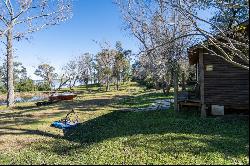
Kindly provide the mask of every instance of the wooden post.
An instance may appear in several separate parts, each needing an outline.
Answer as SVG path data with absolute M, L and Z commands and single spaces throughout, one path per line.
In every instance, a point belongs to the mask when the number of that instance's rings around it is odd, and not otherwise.
M 199 80 L 200 84 L 200 90 L 201 106 L 201 117 L 205 117 L 207 116 L 206 109 L 205 101 L 204 92 L 204 58 L 203 49 L 200 49 L 199 52 L 199 67 L 200 73 L 199 77 L 200 81 Z

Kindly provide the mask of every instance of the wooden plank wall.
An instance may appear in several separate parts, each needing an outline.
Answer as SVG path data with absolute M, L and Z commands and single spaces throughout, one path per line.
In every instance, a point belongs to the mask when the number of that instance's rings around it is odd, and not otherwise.
M 208 71 L 207 72 L 205 68 L 204 79 L 205 84 L 204 86 L 204 90 L 205 104 L 214 105 L 223 105 L 228 108 L 231 108 L 249 109 L 249 71 L 236 67 L 220 58 L 205 53 L 204 58 L 204 66 L 206 69 L 206 65 L 213 65 L 213 71 Z

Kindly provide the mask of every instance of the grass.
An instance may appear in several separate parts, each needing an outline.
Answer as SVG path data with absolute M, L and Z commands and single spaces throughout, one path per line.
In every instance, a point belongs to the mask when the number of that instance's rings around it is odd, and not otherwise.
M 171 110 L 151 112 L 125 112 L 120 111 L 127 108 L 144 107 L 158 99 L 169 98 L 173 96 L 165 96 L 156 91 L 147 91 L 143 88 L 133 83 L 123 85 L 120 91 L 103 92 L 91 87 L 92 91 L 90 92 L 84 87 L 80 87 L 75 89 L 79 94 L 77 99 L 72 102 L 62 102 L 49 106 L 35 108 L 34 103 L 28 103 L 20 104 L 11 110 L 5 111 L 7 109 L 0 106 L 0 150 L 0 164 L 132 164 L 222 164 L 249 164 L 249 134 L 248 119 L 233 118 L 229 119 L 212 117 L 205 119 L 200 118 L 199 113 L 195 111 L 190 111 L 179 113 L 178 114 Z M 58 120 L 64 116 L 71 108 L 75 108 L 80 118 L 81 123 L 79 127 L 64 134 L 61 130 L 55 129 L 50 127 L 51 122 Z

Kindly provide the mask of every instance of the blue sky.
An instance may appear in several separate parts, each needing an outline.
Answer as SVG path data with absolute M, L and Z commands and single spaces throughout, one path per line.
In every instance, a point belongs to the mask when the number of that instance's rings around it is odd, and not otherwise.
M 138 45 L 137 40 L 129 35 L 129 33 L 123 30 L 123 22 L 119 10 L 112 0 L 74 0 L 73 8 L 74 15 L 72 19 L 58 26 L 51 27 L 42 31 L 32 34 L 32 39 L 28 41 L 15 42 L 14 48 L 16 49 L 15 54 L 18 58 L 17 59 L 27 68 L 28 74 L 32 79 L 42 79 L 34 75 L 34 72 L 38 65 L 45 62 L 54 65 L 58 74 L 65 63 L 74 57 L 87 52 L 95 54 L 100 50 L 100 46 L 92 40 L 101 41 L 108 41 L 115 46 L 115 41 L 121 41 L 125 49 L 131 49 L 135 54 L 138 50 Z M 201 11 L 200 15 L 209 16 L 211 11 Z M 2 55 L 0 59 L 4 59 Z
M 60 72 L 60 68 L 69 60 L 75 56 L 78 56 L 83 53 L 88 52 L 95 54 L 101 49 L 93 40 L 100 41 L 110 41 L 110 43 L 114 45 L 116 41 L 122 41 L 124 49 L 131 49 L 136 52 L 138 49 L 136 40 L 130 37 L 128 33 L 122 30 L 122 19 L 117 7 L 111 0 L 74 0 L 74 15 L 72 19 L 58 26 L 55 26 L 33 34 L 30 42 L 26 41 L 15 43 L 16 55 L 18 56 L 18 60 L 24 64 L 28 71 L 28 75 L 35 79 L 39 79 L 34 74 L 35 68 L 42 62 L 49 63 L 56 67 L 58 73 Z

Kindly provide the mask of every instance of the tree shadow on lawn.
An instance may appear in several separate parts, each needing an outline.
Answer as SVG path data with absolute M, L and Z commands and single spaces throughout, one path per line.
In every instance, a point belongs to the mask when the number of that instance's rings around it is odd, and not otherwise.
M 63 101 L 55 105 L 54 105 L 57 109 L 61 110 L 65 110 L 76 109 L 80 111 L 84 111 L 82 110 L 89 111 L 97 111 L 99 106 L 99 108 L 108 106 L 115 102 L 113 98 L 108 98 L 106 99 L 89 99 L 85 100 L 71 101 Z
M 68 113 L 73 109 L 77 109 L 77 112 L 81 113 L 82 112 L 90 112 L 88 111 L 94 112 L 100 110 L 100 108 L 110 106 L 113 102 L 114 104 L 115 99 L 113 98 L 107 99 L 96 99 L 86 100 L 80 101 L 82 100 L 68 101 L 62 101 L 48 106 L 44 106 L 38 107 L 34 105 L 24 106 L 16 106 L 13 110 L 1 112 L 0 110 L 0 125 L 5 126 L 26 125 L 27 125 L 38 122 L 44 119 L 59 117 L 62 117 Z
M 53 107 L 54 107 L 60 110 L 64 110 L 77 109 L 80 111 L 96 111 L 101 108 L 110 106 L 116 109 L 122 108 L 121 109 L 129 107 L 139 107 L 144 104 L 148 104 L 152 103 L 156 100 L 161 99 L 171 98 L 171 96 L 165 96 L 164 94 L 160 93 L 151 93 L 149 94 L 144 94 L 136 96 L 122 95 L 109 95 L 105 97 L 107 98 L 97 99 L 76 100 L 72 101 L 62 101 L 53 105 Z
M 46 106 L 35 106 L 35 102 L 34 105 L 26 106 L 19 106 L 15 107 L 15 110 L 21 111 L 17 113 L 15 115 L 27 113 L 32 113 L 42 111 L 57 109 L 58 110 L 69 110 L 69 111 L 74 108 L 75 109 L 84 109 L 93 107 L 97 106 L 101 107 L 102 106 L 106 106 L 112 103 L 113 103 L 113 99 L 93 99 L 89 100 L 82 100 L 66 101 L 62 101 Z M 96 109 L 95 109 L 91 109 L 89 110 L 96 111 Z M 0 116 L 1 118 L 1 113 Z M 7 113 L 6 115 L 8 115 Z
M 236 157 L 240 155 L 245 156 L 248 152 L 247 146 L 249 145 L 249 129 L 248 124 L 249 120 L 234 119 L 230 121 L 224 121 L 219 119 L 211 118 L 203 119 L 191 113 L 183 113 L 177 114 L 170 110 L 168 111 L 142 112 L 129 112 L 115 111 L 98 117 L 80 124 L 74 129 L 67 131 L 63 137 L 41 131 L 25 129 L 19 129 L 25 134 L 41 135 L 55 138 L 59 138 L 56 141 L 48 142 L 50 144 L 49 149 L 42 149 L 45 151 L 52 151 L 60 155 L 63 154 L 67 155 L 71 150 L 82 149 L 96 143 L 100 143 L 104 141 L 121 137 L 125 137 L 129 139 L 123 143 L 126 145 L 132 147 L 143 147 L 159 153 L 172 152 L 180 153 L 188 151 L 195 155 L 200 153 L 219 152 L 230 157 Z M 144 94 L 136 97 L 124 96 L 118 96 L 108 99 L 98 99 L 60 103 L 55 104 L 54 107 L 56 107 L 60 110 L 67 110 L 72 107 L 78 108 L 81 112 L 85 108 L 90 108 L 96 106 L 100 107 L 105 106 L 110 106 L 116 102 L 125 107 L 135 100 L 138 102 L 133 105 L 137 106 L 141 102 L 149 102 L 166 97 L 156 94 Z M 71 142 L 70 144 L 59 143 L 64 140 Z M 160 144 L 160 148 L 155 148 L 153 145 L 157 143 Z M 118 101 L 114 98 L 121 98 L 125 100 Z M 153 135 L 159 135 L 159 138 L 151 137 Z M 37 150 L 43 150 L 38 146 L 37 144 Z M 146 138 L 149 138 L 143 141 L 141 140 Z M 194 142 L 198 142 L 200 144 L 195 144 Z M 140 135 L 145 135 L 142 137 L 138 136 Z
M 73 109 L 77 109 L 78 114 L 79 113 L 84 112 L 94 112 L 100 110 L 100 108 L 109 106 L 110 104 L 114 103 L 115 99 L 113 98 L 109 98 L 111 99 L 96 99 L 80 101 L 63 101 L 47 106 L 39 107 L 31 105 L 29 106 L 18 106 L 13 110 L 2 112 L 0 112 L 0 122 L 1 128 L 0 126 L 1 133 L 0 131 L 0 136 L 6 134 L 11 135 L 9 134 L 16 135 L 23 135 L 27 134 L 47 136 L 51 137 L 55 137 L 58 138 L 58 136 L 52 134 L 46 135 L 46 133 L 41 131 L 42 132 L 40 132 L 36 130 L 30 130 L 20 129 L 15 126 L 26 125 L 32 125 L 40 122 L 49 118 L 54 118 L 58 117 L 58 121 L 60 118 L 65 117 L 67 113 Z M 19 132 L 12 132 L 14 131 L 21 131 Z
M 0 124 L 0 130 L 4 130 L 7 131 L 12 129 L 14 130 L 18 130 L 23 131 L 26 129 L 20 129 L 20 126 L 28 126 L 37 125 L 41 123 L 45 123 L 49 118 L 62 117 L 68 113 L 65 111 L 59 111 L 55 112 L 48 112 L 40 114 L 32 115 L 34 114 L 28 114 L 10 113 L 6 114 L 8 115 L 2 114 L 0 114 L 0 119 L 1 117 Z M 2 134 L 8 134 L 12 132 L 10 131 L 9 133 L 5 132 L 7 133 L 2 132 Z
M 62 138 L 62 136 L 53 134 L 51 133 L 46 132 L 38 130 L 26 129 L 17 129 L 9 127 L 0 127 L 0 136 L 3 135 L 16 135 L 14 136 L 21 135 L 38 135 L 46 137 L 57 138 L 57 139 Z M 1 130 L 5 130 L 6 131 L 1 131 Z
M 221 121 L 217 119 L 204 119 L 197 117 L 191 117 L 187 118 L 186 116 L 181 114 L 177 115 L 171 112 L 151 112 L 129 113 L 123 113 L 119 111 L 115 111 L 84 123 L 80 124 L 77 128 L 70 130 L 65 133 L 65 139 L 84 145 L 90 145 L 94 143 L 97 143 L 114 138 L 123 137 L 128 137 L 138 135 L 149 135 L 156 134 L 164 136 L 162 140 L 161 137 L 154 139 L 150 138 L 140 145 L 141 137 L 136 140 L 130 139 L 126 142 L 129 146 L 142 146 L 146 148 L 152 149 L 154 142 L 159 142 L 163 145 L 157 151 L 157 153 L 162 153 L 167 151 L 180 153 L 184 151 L 188 151 L 194 154 L 213 152 L 219 152 L 232 157 L 248 154 L 247 149 L 249 138 L 248 136 L 249 130 L 246 120 L 241 120 L 239 119 L 234 121 L 228 122 Z M 204 146 L 206 147 L 194 144 L 195 142 L 206 145 Z M 180 142 L 174 147 L 171 143 L 175 143 Z M 150 144 L 145 145 L 146 141 Z M 169 136 L 165 134 L 170 134 Z M 62 152 L 56 151 L 60 153 Z
M 138 107 L 142 104 L 148 104 L 152 103 L 156 100 L 158 99 L 162 99 L 171 98 L 171 95 L 167 96 L 161 93 L 150 93 L 148 94 L 144 94 L 136 96 L 122 95 L 112 95 L 108 94 L 104 96 L 106 98 L 98 99 L 100 98 L 94 99 L 87 99 L 67 101 L 62 101 L 51 104 L 51 105 L 37 107 L 34 102 L 32 105 L 26 106 L 16 106 L 15 109 L 21 112 L 17 113 L 17 114 L 30 113 L 28 112 L 33 113 L 33 112 L 57 109 L 60 110 L 69 110 L 74 108 L 77 109 L 89 109 L 95 111 L 97 110 L 91 108 L 96 107 L 102 107 L 107 106 L 113 105 L 113 106 L 114 108 L 118 108 L 122 106 L 122 105 Z M 116 104 L 118 106 L 115 106 L 112 104 Z

